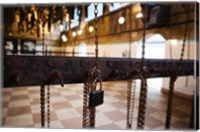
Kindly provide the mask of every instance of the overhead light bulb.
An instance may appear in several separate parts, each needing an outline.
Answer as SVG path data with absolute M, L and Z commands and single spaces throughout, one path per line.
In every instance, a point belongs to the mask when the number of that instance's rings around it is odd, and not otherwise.
M 81 29 L 78 31 L 78 35 L 81 35 L 83 32 Z
M 120 16 L 118 20 L 119 24 L 124 24 L 125 20 L 125 18 L 121 16 L 121 18 Z
M 67 38 L 65 34 L 63 34 L 62 37 L 61 37 L 63 42 L 66 42 L 67 40 Z
M 76 37 L 76 33 L 75 30 L 72 34 L 73 37 Z
M 143 18 L 143 14 L 140 12 L 136 14 L 136 18 L 139 18 L 137 19 L 142 18 Z
M 94 30 L 93 26 L 90 26 L 89 28 L 89 32 L 92 32 Z

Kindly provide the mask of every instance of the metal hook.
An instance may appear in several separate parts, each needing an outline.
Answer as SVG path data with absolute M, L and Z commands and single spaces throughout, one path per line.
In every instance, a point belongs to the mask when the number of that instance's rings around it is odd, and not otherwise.
M 54 80 L 58 79 L 62 87 L 64 87 L 64 83 L 62 78 L 60 74 L 58 72 L 54 72 L 52 75 L 50 80 Z

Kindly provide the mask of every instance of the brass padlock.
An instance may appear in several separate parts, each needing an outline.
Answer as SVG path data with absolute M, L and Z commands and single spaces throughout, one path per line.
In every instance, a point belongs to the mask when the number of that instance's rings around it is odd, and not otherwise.
M 102 83 L 101 79 L 99 79 L 100 81 L 100 89 L 98 90 L 94 90 L 90 93 L 89 98 L 89 106 L 91 107 L 95 107 L 100 105 L 103 104 L 104 100 L 104 91 L 102 89 Z M 97 79 L 96 79 L 93 84 L 95 84 Z

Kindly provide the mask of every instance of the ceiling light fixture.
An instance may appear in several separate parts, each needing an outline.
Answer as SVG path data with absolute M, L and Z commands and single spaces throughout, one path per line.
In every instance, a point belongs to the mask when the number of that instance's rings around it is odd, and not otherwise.
M 84 32 L 80 29 L 77 33 L 79 34 L 77 35 L 80 35 Z
M 66 42 L 67 40 L 67 38 L 65 34 L 63 34 L 62 37 L 61 37 L 63 42 Z
M 136 18 L 141 19 L 139 18 L 143 18 L 143 13 L 140 12 L 136 14 Z
M 125 20 L 125 19 L 122 15 L 121 18 L 120 16 L 118 20 L 119 24 L 124 24 Z
M 76 37 L 76 32 L 74 32 L 76 31 L 72 32 L 72 36 L 75 37 Z
M 94 29 L 93 26 L 90 26 L 89 28 L 89 32 L 93 32 Z

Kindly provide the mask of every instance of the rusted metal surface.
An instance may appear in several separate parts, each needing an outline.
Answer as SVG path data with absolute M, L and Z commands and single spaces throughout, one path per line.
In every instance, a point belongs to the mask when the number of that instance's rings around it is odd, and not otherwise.
M 87 79 L 88 75 L 88 71 L 95 66 L 95 58 L 87 57 L 64 57 L 42 56 L 4 56 L 4 87 L 27 86 L 42 86 L 46 84 L 58 84 L 83 83 Z M 115 58 L 99 58 L 98 64 L 101 71 L 101 75 L 102 81 L 126 80 L 131 79 L 137 79 L 141 78 L 139 74 L 141 65 L 141 59 Z M 178 60 L 167 60 L 149 59 L 145 59 L 144 63 L 147 68 L 148 73 L 148 78 L 159 77 L 170 77 L 169 73 L 176 68 L 177 64 L 180 63 L 181 71 L 178 76 L 190 75 L 194 75 L 194 60 L 184 60 L 181 62 Z M 198 61 L 196 64 L 198 65 Z

